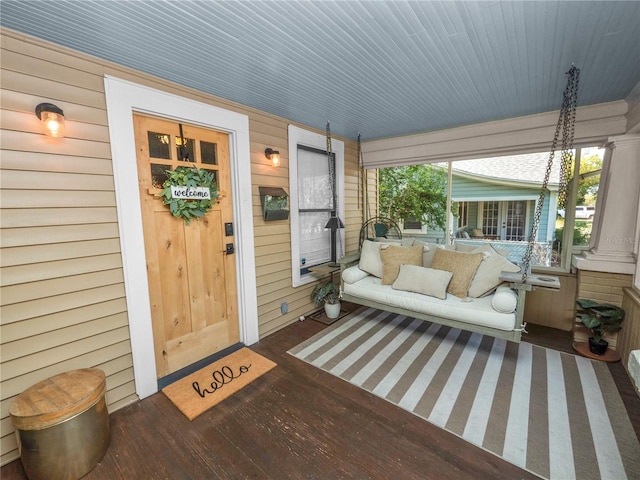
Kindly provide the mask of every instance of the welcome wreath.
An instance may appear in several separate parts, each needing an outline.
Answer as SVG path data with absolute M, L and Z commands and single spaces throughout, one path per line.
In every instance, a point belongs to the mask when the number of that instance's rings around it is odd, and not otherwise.
M 195 218 L 202 217 L 210 210 L 219 195 L 214 173 L 204 169 L 199 169 L 195 166 L 189 167 L 180 166 L 173 170 L 166 171 L 168 177 L 162 185 L 163 189 L 159 195 L 163 200 L 163 204 L 168 205 L 170 211 L 173 216 L 183 218 L 186 224 L 189 225 L 191 219 Z M 202 198 L 202 188 L 197 187 L 202 187 L 208 190 L 210 198 Z M 179 190 L 184 194 L 177 198 L 174 194 Z

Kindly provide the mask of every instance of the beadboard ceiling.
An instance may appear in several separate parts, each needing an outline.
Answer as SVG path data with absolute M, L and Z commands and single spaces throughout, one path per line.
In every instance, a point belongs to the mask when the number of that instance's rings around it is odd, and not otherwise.
M 300 1 L 57 1 L 2 0 L 0 22 L 3 26 L 322 130 L 329 119 L 333 134 L 366 140 L 440 129 L 555 110 L 560 107 L 568 69 L 572 63 L 581 69 L 579 106 L 626 99 L 640 80 L 640 2 L 548 1 Z

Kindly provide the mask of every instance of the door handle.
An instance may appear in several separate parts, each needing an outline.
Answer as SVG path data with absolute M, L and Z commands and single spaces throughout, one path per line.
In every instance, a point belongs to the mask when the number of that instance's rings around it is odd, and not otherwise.
M 225 251 L 224 249 L 223 254 L 229 255 L 235 253 L 234 244 L 232 243 L 227 243 L 225 246 Z

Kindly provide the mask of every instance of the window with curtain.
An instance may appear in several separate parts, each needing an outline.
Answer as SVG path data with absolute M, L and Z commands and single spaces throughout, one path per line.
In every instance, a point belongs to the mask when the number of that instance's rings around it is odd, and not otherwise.
M 294 126 L 289 126 L 289 167 L 291 211 L 290 215 L 291 229 L 292 273 L 293 287 L 316 281 L 318 277 L 308 271 L 309 267 L 329 262 L 331 258 L 332 241 L 340 245 L 333 245 L 337 252 L 344 252 L 344 234 L 332 237 L 331 230 L 324 228 L 332 214 L 337 214 L 344 221 L 344 142 L 332 138 L 332 155 L 333 169 L 335 173 L 334 184 L 336 191 L 336 205 L 334 205 L 332 186 L 329 171 L 329 161 L 326 148 L 326 137 Z
M 329 172 L 328 156 L 326 151 L 300 145 L 297 152 L 298 164 L 298 207 L 299 221 L 298 225 L 301 263 L 300 270 L 301 275 L 308 273 L 308 267 L 325 263 L 330 261 L 331 251 L 331 231 L 324 228 L 334 211 L 333 190 L 336 185 L 331 183 Z M 335 158 L 333 154 L 331 161 L 335 163 Z

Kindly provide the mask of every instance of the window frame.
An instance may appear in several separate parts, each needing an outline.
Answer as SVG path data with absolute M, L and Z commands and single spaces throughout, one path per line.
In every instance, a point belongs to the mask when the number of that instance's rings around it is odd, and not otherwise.
M 561 266 L 544 266 L 538 265 L 532 266 L 533 270 L 550 273 L 557 272 L 567 273 L 571 271 L 572 265 L 572 258 L 593 247 L 593 234 L 590 239 L 589 245 L 573 246 L 573 231 L 575 227 L 575 211 L 577 202 L 578 184 L 580 177 L 580 164 L 585 151 L 594 148 L 603 148 L 602 173 L 606 172 L 611 159 L 607 153 L 608 149 L 598 141 L 582 143 L 574 146 L 573 151 L 575 158 L 572 175 L 568 186 L 567 197 L 567 204 L 565 208 L 565 219 L 562 242 L 563 249 L 560 253 Z M 499 201 L 499 218 L 504 207 L 501 203 L 514 200 L 525 200 L 527 209 L 525 217 L 525 241 L 527 241 L 531 226 L 530 219 L 531 209 L 535 210 L 539 197 L 534 198 L 530 196 L 511 196 L 495 200 L 487 198 L 480 198 L 472 199 L 464 197 L 451 197 L 452 202 L 474 201 L 478 203 L 478 222 L 482 224 L 484 201 Z M 549 211 L 549 215 L 555 218 L 557 214 L 557 207 Z M 551 192 L 550 202 L 554 203 L 553 199 L 557 197 L 557 192 Z M 553 162 L 559 162 L 561 158 L 558 151 Z M 598 197 L 602 194 L 602 178 L 597 195 Z M 469 158 L 448 160 L 452 164 L 460 160 L 465 160 Z M 519 152 L 500 156 L 512 155 L 516 156 L 521 155 Z M 595 228 L 597 213 L 593 223 Z M 599 206 L 596 202 L 596 213 Z M 548 231 L 547 236 L 554 233 Z M 451 196 L 450 188 L 447 195 Z M 539 229 L 536 237 L 541 234 Z M 452 232 L 449 238 L 454 238 Z
M 601 175 L 596 196 L 598 200 L 603 192 L 599 189 L 603 186 L 603 179 L 610 166 L 611 157 L 606 146 L 594 143 L 575 145 L 573 150 L 575 159 L 572 173 L 572 177 L 568 187 L 567 200 L 565 207 L 565 212 L 563 236 L 562 240 L 563 250 L 561 253 L 561 267 L 549 267 L 549 270 L 570 271 L 572 267 L 572 260 L 574 256 L 580 255 L 585 251 L 590 250 L 594 245 L 594 236 L 593 234 L 596 230 L 596 218 L 599 205 L 597 200 L 596 202 L 591 234 L 588 245 L 573 245 L 573 237 L 575 228 L 578 187 L 578 183 L 581 177 L 580 170 L 584 151 L 594 148 L 599 148 L 603 150 L 602 155 L 602 164 Z
M 318 279 L 314 273 L 300 274 L 300 237 L 299 230 L 300 226 L 299 213 L 298 170 L 298 145 L 326 152 L 327 148 L 326 136 L 291 125 L 288 125 L 289 166 L 290 212 L 292 286 L 296 287 L 311 283 Z M 335 158 L 335 178 L 336 186 L 337 210 L 339 218 L 346 224 L 345 219 L 344 170 L 344 142 L 333 138 L 330 145 Z M 343 232 L 337 236 L 340 243 L 337 247 L 338 251 L 345 252 L 345 234 Z

